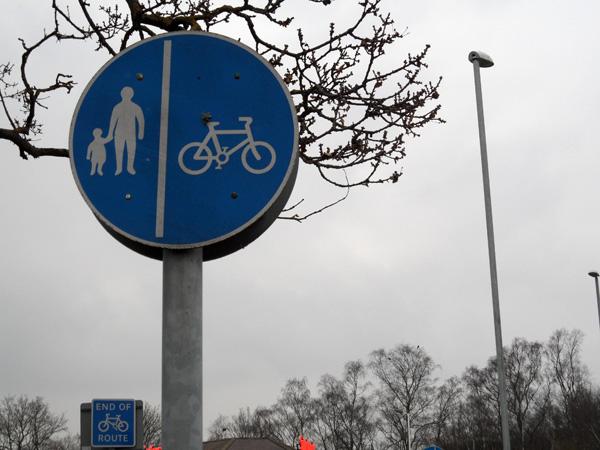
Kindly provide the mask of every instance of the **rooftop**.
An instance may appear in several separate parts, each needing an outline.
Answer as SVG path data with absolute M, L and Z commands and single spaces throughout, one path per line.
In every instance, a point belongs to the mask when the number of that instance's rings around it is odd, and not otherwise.
M 203 445 L 203 450 L 283 450 L 296 450 L 293 448 L 269 439 L 249 438 L 236 438 L 234 439 L 225 439 L 205 442 Z

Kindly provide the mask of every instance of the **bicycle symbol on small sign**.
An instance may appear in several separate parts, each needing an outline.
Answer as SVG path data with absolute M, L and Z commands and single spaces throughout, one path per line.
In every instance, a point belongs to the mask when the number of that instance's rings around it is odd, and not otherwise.
M 105 419 L 98 423 L 98 430 L 103 433 L 107 432 L 111 428 L 118 431 L 123 433 L 128 431 L 130 425 L 126 421 L 122 420 L 120 415 L 113 416 L 112 418 L 109 414 L 105 414 Z
M 251 128 L 253 117 L 242 116 L 237 119 L 244 124 L 244 129 L 227 129 L 215 130 L 220 123 L 211 120 L 207 124 L 209 130 L 202 142 L 191 142 L 182 147 L 178 156 L 179 166 L 184 173 L 191 175 L 199 175 L 206 172 L 215 161 L 215 170 L 221 170 L 223 165 L 227 164 L 234 153 L 241 149 L 241 161 L 245 170 L 253 174 L 264 174 L 272 169 L 276 161 L 276 154 L 271 144 L 264 141 L 255 141 Z M 224 135 L 245 135 L 244 139 L 232 148 L 222 147 L 218 137 Z M 209 146 L 209 142 L 213 143 L 216 155 Z M 188 157 L 192 151 L 192 158 Z

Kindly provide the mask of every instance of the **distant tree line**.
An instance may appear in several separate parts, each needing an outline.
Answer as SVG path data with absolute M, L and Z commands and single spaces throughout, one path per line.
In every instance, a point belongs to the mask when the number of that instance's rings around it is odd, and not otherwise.
M 4 397 L 0 402 L 0 450 L 75 450 L 79 448 L 78 438 L 63 433 L 67 430 L 67 421 L 63 415 L 57 415 L 51 412 L 47 404 L 39 397 L 32 399 L 22 396 L 17 398 L 13 397 Z
M 67 427 L 67 421 L 64 415 L 58 415 L 51 412 L 47 403 L 40 396 L 30 400 L 27 396 L 16 397 L 8 396 L 0 400 L 0 450 L 80 450 L 80 437 L 69 433 Z M 158 406 L 145 403 L 143 419 L 144 439 L 144 447 L 160 443 L 161 420 L 160 410 Z
M 323 374 L 317 386 L 317 392 L 311 392 L 306 379 L 291 379 L 285 384 L 277 401 L 270 407 L 244 408 L 232 417 L 219 416 L 211 425 L 209 439 L 236 437 L 268 437 L 295 447 L 301 434 L 315 442 L 318 450 L 418 450 L 429 444 L 436 444 L 446 450 L 502 450 L 495 357 L 489 359 L 484 367 L 469 366 L 460 378 L 454 377 L 441 381 L 435 377 L 439 368 L 422 347 L 409 345 L 400 345 L 388 351 L 382 349 L 371 352 L 368 362 L 352 361 L 346 364 L 341 378 Z M 592 383 L 588 372 L 580 357 L 583 336 L 581 331 L 560 329 L 554 332 L 546 343 L 517 338 L 504 351 L 512 448 L 518 450 L 600 449 L 600 389 Z
M 371 352 L 367 362 L 353 361 L 346 363 L 341 379 L 323 374 L 317 386 L 317 392 L 311 392 L 306 379 L 289 379 L 277 400 L 271 407 L 244 408 L 232 417 L 219 416 L 210 426 L 209 439 L 237 437 L 268 437 L 295 447 L 301 435 L 315 442 L 318 450 L 418 450 L 429 444 L 436 444 L 446 450 L 502 450 L 495 358 L 490 358 L 484 367 L 469 366 L 460 377 L 439 380 L 435 374 L 439 368 L 422 347 L 404 344 L 387 351 L 382 349 Z M 593 384 L 580 355 L 583 337 L 579 330 L 556 330 L 545 343 L 516 338 L 504 351 L 512 446 L 513 450 L 596 450 L 600 448 L 600 388 Z M 65 416 L 53 414 L 40 396 L 32 399 L 23 396 L 0 399 L 0 450 L 75 450 L 79 448 L 79 436 L 68 434 Z M 144 445 L 158 444 L 160 439 L 160 409 L 156 406 L 144 404 Z

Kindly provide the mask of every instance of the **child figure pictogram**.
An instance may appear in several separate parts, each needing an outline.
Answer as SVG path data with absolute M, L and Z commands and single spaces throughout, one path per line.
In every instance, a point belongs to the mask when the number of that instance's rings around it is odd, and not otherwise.
M 95 139 L 88 145 L 86 157 L 87 160 L 91 161 L 91 168 L 90 175 L 95 175 L 96 173 L 101 176 L 103 175 L 103 166 L 106 160 L 106 149 L 104 144 L 110 141 L 110 139 L 102 137 L 102 128 L 95 128 L 92 133 Z

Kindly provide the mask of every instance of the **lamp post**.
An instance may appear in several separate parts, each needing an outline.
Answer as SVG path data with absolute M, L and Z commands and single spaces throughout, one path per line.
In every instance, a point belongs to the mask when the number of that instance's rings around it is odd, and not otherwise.
M 411 427 L 410 418 L 410 414 L 407 410 L 406 417 L 407 415 L 407 436 L 408 450 L 411 450 L 411 443 L 412 445 L 411 438 Z
M 478 118 L 484 193 L 490 271 L 496 348 L 498 381 L 502 432 L 503 450 L 510 450 L 510 440 L 504 364 L 502 338 L 497 276 L 496 262 L 491 200 L 489 178 L 486 139 L 481 88 L 480 69 L 493 66 L 493 61 L 488 55 L 482 52 L 472 51 L 467 58 L 473 64 Z
M 592 277 L 593 277 L 595 282 L 596 296 L 598 308 L 599 322 L 600 324 L 600 292 L 599 283 L 598 279 L 600 275 L 597 271 L 592 271 L 587 274 Z

